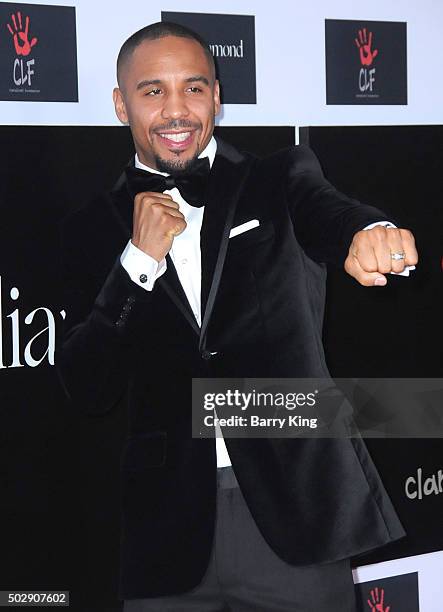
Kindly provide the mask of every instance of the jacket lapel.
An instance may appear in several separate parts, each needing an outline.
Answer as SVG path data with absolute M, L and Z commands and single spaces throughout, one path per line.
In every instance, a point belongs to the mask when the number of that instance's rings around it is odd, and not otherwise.
M 206 344 L 206 334 L 219 286 L 229 240 L 229 234 L 232 224 L 238 200 L 247 177 L 253 160 L 239 153 L 236 149 L 217 139 L 217 152 L 211 172 L 201 232 L 201 266 L 202 270 L 201 297 L 202 327 L 201 325 L 199 349 L 204 351 Z
M 166 256 L 167 264 L 167 270 L 157 281 L 162 287 L 182 313 L 197 335 L 200 335 L 200 329 L 197 323 L 188 300 L 179 279 L 174 265 L 169 255 Z

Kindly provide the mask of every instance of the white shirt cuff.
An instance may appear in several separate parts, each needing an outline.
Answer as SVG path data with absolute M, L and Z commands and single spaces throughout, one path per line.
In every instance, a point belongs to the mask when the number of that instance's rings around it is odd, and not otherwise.
M 129 240 L 121 256 L 120 260 L 122 265 L 129 275 L 132 281 L 147 291 L 152 291 L 155 282 L 166 270 L 167 266 L 165 258 L 159 262 L 137 247 Z
M 381 225 L 388 228 L 396 228 L 397 226 L 388 221 L 377 221 L 379 222 L 374 222 L 370 224 L 363 228 L 363 230 L 369 230 L 376 226 Z
M 364 230 L 368 230 L 378 225 L 383 225 L 384 227 L 391 228 L 396 228 L 397 226 L 387 221 L 379 221 L 370 224 L 364 228 L 362 229 Z M 415 269 L 415 266 L 405 266 L 404 270 L 401 272 L 390 272 L 390 274 L 392 274 L 404 276 L 409 276 L 410 272 L 410 271 Z

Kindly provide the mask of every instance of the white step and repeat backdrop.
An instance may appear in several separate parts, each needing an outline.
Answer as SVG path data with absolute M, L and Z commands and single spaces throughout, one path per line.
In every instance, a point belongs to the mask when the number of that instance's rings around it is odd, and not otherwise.
M 226 90 L 226 103 L 217 123 L 222 126 L 296 126 L 306 126 L 397 125 L 438 125 L 443 123 L 443 94 L 441 32 L 443 20 L 443 2 L 436 0 L 374 0 L 370 3 L 357 3 L 353 0 L 313 0 L 307 3 L 278 0 L 271 2 L 254 2 L 242 0 L 225 0 L 209 4 L 202 0 L 151 2 L 145 0 L 107 1 L 75 0 L 52 2 L 40 0 L 41 6 L 72 7 L 75 11 L 64 11 L 63 18 L 67 30 L 54 33 L 46 22 L 31 17 L 26 25 L 26 15 L 37 15 L 36 5 L 22 4 L 20 19 L 16 3 L 0 2 L 1 15 L 8 21 L 2 24 L 1 45 L 13 48 L 12 41 L 27 28 L 28 49 L 23 49 L 23 39 L 14 55 L 2 56 L 0 108 L 2 125 L 21 126 L 119 126 L 113 107 L 111 93 L 116 84 L 115 61 L 122 42 L 132 33 L 149 23 L 161 20 L 161 12 L 208 13 L 230 16 L 212 20 L 209 25 L 215 53 L 231 56 L 223 59 L 225 70 L 236 73 L 236 63 L 252 77 L 248 91 L 241 91 L 243 84 L 232 78 Z M 398 71 L 400 80 L 407 74 L 407 81 L 399 95 L 404 103 L 375 103 L 369 96 L 364 103 L 327 104 L 325 44 L 325 20 L 354 20 L 368 27 L 358 32 L 362 25 L 356 26 L 355 38 L 348 47 L 337 50 L 335 73 L 341 79 L 339 62 L 343 62 L 343 73 L 349 69 L 350 87 L 368 93 L 378 76 L 373 67 L 381 74 L 389 53 L 391 65 L 397 58 L 384 28 L 372 27 L 370 22 L 400 22 L 407 48 L 398 50 L 400 61 Z M 360 568 L 354 571 L 355 582 L 372 582 L 372 610 L 381 610 L 380 592 L 384 588 L 384 611 L 404 586 L 389 581 L 397 575 L 411 575 L 419 586 L 421 611 L 440 612 L 443 599 L 442 574 L 443 554 L 439 552 Z M 75 52 L 77 61 L 78 88 L 56 90 L 65 75 L 75 80 Z M 354 69 L 345 61 L 347 52 L 353 67 L 364 44 L 372 55 Z M 43 58 L 52 56 L 53 73 L 45 66 Z M 58 99 L 75 100 L 78 92 L 78 101 L 44 101 Z M 245 20 L 236 21 L 236 16 L 250 16 Z
M 219 124 L 232 126 L 263 125 L 365 125 L 442 124 L 443 108 L 439 102 L 443 96 L 441 49 L 441 24 L 443 20 L 443 4 L 437 0 L 374 0 L 370 3 L 357 4 L 350 0 L 314 0 L 308 3 L 275 0 L 271 3 L 239 0 L 227 0 L 209 5 L 204 0 L 170 1 L 165 3 L 128 0 L 122 3 L 116 0 L 98 1 L 83 0 L 50 2 L 41 0 L 40 5 L 74 6 L 76 10 L 79 99 L 78 103 L 41 102 L 37 104 L 0 102 L 2 123 L 24 125 L 117 125 L 111 99 L 111 91 L 115 84 L 115 60 L 122 42 L 132 33 L 144 25 L 161 19 L 161 11 L 213 13 L 255 16 L 255 46 L 257 81 L 257 104 L 226 104 Z M 326 104 L 325 64 L 325 19 L 407 22 L 408 105 L 339 106 Z M 208 43 L 221 44 L 229 37 L 220 29 L 220 39 Z M 30 23 L 30 34 L 38 36 L 38 24 Z M 348 50 L 350 54 L 358 53 L 358 49 L 354 46 Z M 377 60 L 382 61 L 384 51 L 381 47 Z M 373 48 L 378 46 L 374 35 Z

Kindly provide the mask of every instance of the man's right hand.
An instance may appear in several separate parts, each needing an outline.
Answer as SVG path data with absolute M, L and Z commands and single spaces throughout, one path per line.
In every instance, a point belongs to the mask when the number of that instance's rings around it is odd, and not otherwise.
M 133 228 L 132 244 L 159 262 L 164 258 L 171 248 L 174 238 L 183 232 L 187 225 L 183 215 L 180 211 L 178 205 L 169 194 L 150 192 L 143 192 L 136 195 L 134 201 Z

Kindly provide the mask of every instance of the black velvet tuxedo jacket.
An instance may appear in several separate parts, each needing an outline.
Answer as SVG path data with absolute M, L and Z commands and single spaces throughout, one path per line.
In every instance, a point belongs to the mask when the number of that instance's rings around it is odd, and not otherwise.
M 239 152 L 220 140 L 212 169 L 201 234 L 202 288 L 202 328 L 198 328 L 169 256 L 166 271 L 149 293 L 131 281 L 119 258 L 132 232 L 132 202 L 123 178 L 113 191 L 68 218 L 62 232 L 67 314 L 65 336 L 58 364 L 64 388 L 79 409 L 96 415 L 118 407 L 129 412 L 129 429 L 121 463 L 122 482 L 121 597 L 127 599 L 181 593 L 199 584 L 208 564 L 214 529 L 216 490 L 215 440 L 191 438 L 191 377 L 328 377 L 322 344 L 322 326 L 325 292 L 325 262 L 342 266 L 353 235 L 371 222 L 387 218 L 381 211 L 345 197 L 326 182 L 315 155 L 305 146 L 290 147 L 261 160 Z M 405 535 L 363 442 L 359 439 L 225 439 L 234 470 L 251 512 L 268 545 L 289 564 L 312 564 L 332 561 L 359 554 Z M 252 219 L 259 219 L 260 226 L 229 239 L 229 229 Z

